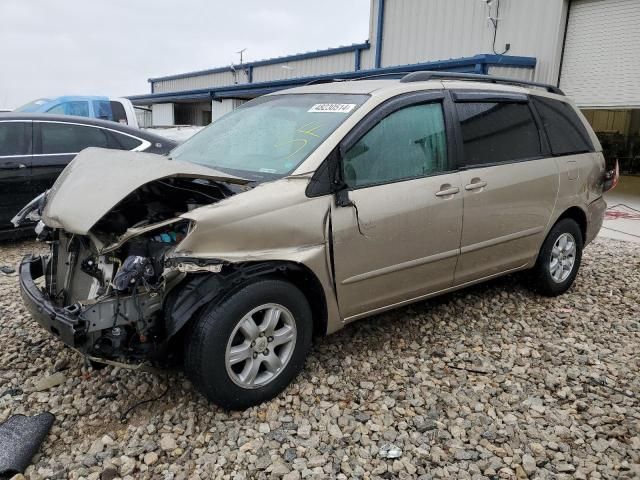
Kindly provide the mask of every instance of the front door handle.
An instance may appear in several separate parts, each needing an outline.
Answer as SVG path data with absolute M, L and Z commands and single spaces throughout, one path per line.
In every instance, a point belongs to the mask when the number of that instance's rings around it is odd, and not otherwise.
M 21 163 L 13 162 L 9 162 L 11 163 L 6 163 L 2 165 L 0 165 L 0 169 L 3 170 L 14 170 L 23 169 L 27 167 L 27 165 Z
M 460 189 L 457 187 L 452 187 L 436 192 L 435 195 L 437 197 L 443 197 L 453 195 L 459 193 Z
M 487 186 L 487 182 L 485 181 L 477 181 L 479 182 L 474 182 L 465 186 L 465 190 L 470 191 L 477 190 L 483 188 Z

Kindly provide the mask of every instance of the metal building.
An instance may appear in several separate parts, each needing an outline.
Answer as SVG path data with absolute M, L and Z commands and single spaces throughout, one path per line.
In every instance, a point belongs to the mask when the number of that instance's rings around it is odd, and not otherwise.
M 364 43 L 228 66 L 149 79 L 152 93 L 128 97 L 137 105 L 151 107 L 154 125 L 206 124 L 254 97 L 314 80 L 330 78 L 355 78 L 380 73 L 407 72 L 425 69 L 485 73 L 523 79 L 531 79 L 558 85 L 574 98 L 600 133 L 627 158 L 640 157 L 640 54 L 640 0 L 371 0 L 369 38 Z

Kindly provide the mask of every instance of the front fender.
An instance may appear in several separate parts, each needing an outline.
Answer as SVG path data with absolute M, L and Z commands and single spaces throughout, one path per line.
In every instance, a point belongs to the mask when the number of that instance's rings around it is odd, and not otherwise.
M 182 257 L 209 259 L 218 259 L 229 264 L 248 263 L 291 262 L 303 265 L 314 274 L 322 286 L 327 305 L 327 331 L 331 332 L 340 328 L 342 323 L 337 306 L 330 260 L 330 218 L 331 196 L 308 198 L 304 193 L 309 180 L 302 178 L 287 178 L 261 185 L 240 195 L 232 197 L 223 202 L 194 210 L 181 216 L 193 221 L 191 231 L 169 256 L 177 261 Z

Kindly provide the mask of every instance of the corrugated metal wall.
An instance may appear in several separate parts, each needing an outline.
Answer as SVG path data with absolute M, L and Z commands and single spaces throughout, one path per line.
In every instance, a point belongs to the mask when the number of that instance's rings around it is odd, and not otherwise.
M 530 68 L 508 67 L 504 67 L 490 66 L 488 70 L 488 74 L 492 75 L 520 80 L 530 81 L 534 80 L 535 73 L 534 69 Z
M 471 56 L 481 53 L 492 53 L 494 28 L 488 17 L 495 16 L 499 4 L 498 32 L 496 40 L 496 51 L 502 52 L 506 43 L 512 44 L 507 54 L 536 57 L 538 61 L 534 80 L 552 83 L 557 82 L 568 0 L 493 0 L 490 6 L 480 0 L 385 0 L 381 66 L 391 66 Z M 337 54 L 253 67 L 253 82 L 259 82 L 314 75 L 353 71 L 355 62 L 354 52 Z M 227 71 L 154 82 L 153 93 L 176 92 L 195 89 L 230 85 L 248 82 L 247 72 L 242 71 L 234 72 Z M 377 37 L 377 20 L 379 0 L 372 0 L 370 10 L 370 48 L 361 51 L 361 69 L 374 68 Z M 624 2 L 639 2 L 640 0 L 618 0 Z
M 174 109 L 174 103 L 168 103 L 166 104 L 156 104 L 152 105 L 152 118 L 154 126 L 167 126 L 175 124 Z
M 141 128 L 146 127 L 150 127 L 153 123 L 152 117 L 152 113 L 151 109 L 134 107 L 134 109 L 139 127 Z
M 492 53 L 494 29 L 488 17 L 496 14 L 498 0 L 494 0 L 490 6 L 479 0 L 386 0 L 384 12 L 382 66 L 398 65 L 470 56 L 480 53 Z M 538 59 L 535 80 L 553 83 L 557 82 L 563 35 L 566 18 L 567 0 L 500 0 L 496 51 L 502 52 L 506 43 L 512 44 L 508 55 L 532 56 Z
M 576 0 L 571 5 L 561 79 L 561 87 L 574 98 L 580 107 L 640 107 L 640 0 L 604 0 L 594 1 Z
M 217 119 L 239 107 L 241 105 L 247 101 L 239 99 L 224 99 L 221 101 L 212 101 L 211 106 L 211 110 L 212 116 L 211 121 L 215 121 Z
M 367 50 L 363 50 L 361 54 L 361 69 L 371 69 L 375 68 L 375 55 L 377 39 L 377 21 L 379 0 L 371 0 L 370 6 L 369 29 L 369 40 L 371 47 Z
M 631 110 L 584 110 L 583 113 L 596 132 L 617 133 L 626 135 L 629 131 L 631 122 L 632 112 Z M 632 132 L 632 134 L 636 134 L 636 132 Z
M 340 54 L 294 61 L 256 67 L 253 70 L 253 81 L 258 82 L 285 79 L 325 74 L 353 71 L 355 63 L 355 56 L 354 51 Z
M 348 52 L 339 54 L 260 66 L 253 68 L 253 82 L 269 81 L 316 75 L 353 71 L 355 64 L 355 52 Z M 231 71 L 198 75 L 182 78 L 156 81 L 153 85 L 154 93 L 174 92 L 204 88 L 232 85 L 236 83 L 241 84 L 248 82 L 248 76 L 245 70 L 238 68 L 235 74 Z
M 220 86 L 231 85 L 235 83 L 235 78 L 233 72 L 229 71 L 225 72 L 216 73 L 192 76 L 183 78 L 157 81 L 153 83 L 153 93 L 159 93 L 174 92 Z M 240 70 L 236 75 L 239 83 L 246 83 L 246 74 Z

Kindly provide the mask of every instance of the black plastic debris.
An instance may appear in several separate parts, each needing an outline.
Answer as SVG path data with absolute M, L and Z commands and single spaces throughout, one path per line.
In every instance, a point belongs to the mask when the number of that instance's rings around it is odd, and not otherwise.
M 10 388 L 0 393 L 0 398 L 6 395 L 15 396 L 17 396 L 23 394 L 23 390 L 19 388 Z
M 55 419 L 51 413 L 46 412 L 35 416 L 29 417 L 22 415 L 14 415 L 0 425 L 0 479 L 4 480 L 24 471 L 29 465 L 33 456 L 37 453 Z

